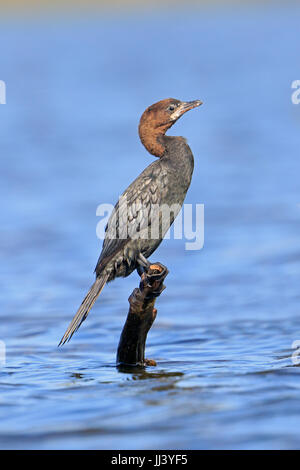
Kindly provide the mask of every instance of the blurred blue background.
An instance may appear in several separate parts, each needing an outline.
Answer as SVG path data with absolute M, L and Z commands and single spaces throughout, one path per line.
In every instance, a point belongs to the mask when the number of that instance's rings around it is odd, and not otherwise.
M 7 347 L 6 364 L 0 367 L 0 448 L 37 449 L 207 449 L 300 448 L 299 370 L 291 361 L 293 341 L 300 339 L 299 290 L 300 260 L 299 132 L 300 107 L 291 103 L 291 82 L 300 78 L 298 49 L 300 4 L 271 2 L 259 4 L 201 4 L 122 10 L 55 11 L 34 15 L 13 13 L 0 19 L 1 77 L 7 84 L 7 104 L 0 106 L 0 144 L 1 152 L 0 337 Z M 202 251 L 186 251 L 182 240 L 165 240 L 153 257 L 170 268 L 166 290 L 157 303 L 158 317 L 148 337 L 147 357 L 157 359 L 158 367 L 124 374 L 115 369 L 115 352 L 128 309 L 127 297 L 139 282 L 136 274 L 108 285 L 90 315 L 67 347 L 56 349 L 60 339 L 93 279 L 93 270 L 102 246 L 96 235 L 96 206 L 101 203 L 114 203 L 130 182 L 152 161 L 136 135 L 139 117 L 147 106 L 167 96 L 184 100 L 203 99 L 204 106 L 184 116 L 169 133 L 186 136 L 195 156 L 195 170 L 186 203 L 205 204 L 205 244 Z

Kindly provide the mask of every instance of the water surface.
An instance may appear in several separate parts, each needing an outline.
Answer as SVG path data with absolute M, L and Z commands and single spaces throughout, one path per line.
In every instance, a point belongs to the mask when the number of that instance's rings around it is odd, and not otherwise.
M 0 447 L 7 449 L 209 449 L 300 448 L 299 370 L 291 361 L 293 341 L 300 339 L 299 278 L 300 274 L 299 139 L 300 108 L 291 103 L 291 82 L 300 78 L 296 52 L 299 36 L 299 8 L 292 3 L 285 6 L 206 8 L 109 15 L 0 20 L 1 77 L 7 83 L 7 104 L 1 107 L 0 139 L 1 155 L 0 336 L 7 348 L 6 365 L 0 368 Z M 108 285 L 89 317 L 69 344 L 58 350 L 57 344 L 91 283 L 101 243 L 96 237 L 96 206 L 102 202 L 112 203 L 151 160 L 137 139 L 138 120 L 145 107 L 159 99 L 171 96 L 182 99 L 203 99 L 204 106 L 186 115 L 170 132 L 187 137 L 195 155 L 195 171 L 186 202 L 205 204 L 205 245 L 202 251 L 185 251 L 184 240 L 165 240 L 152 258 L 168 266 L 167 288 L 157 303 L 158 317 L 148 337 L 147 356 L 157 360 L 157 367 L 123 373 L 115 369 L 115 355 L 120 334 L 128 309 L 127 298 L 139 281 L 136 274 Z

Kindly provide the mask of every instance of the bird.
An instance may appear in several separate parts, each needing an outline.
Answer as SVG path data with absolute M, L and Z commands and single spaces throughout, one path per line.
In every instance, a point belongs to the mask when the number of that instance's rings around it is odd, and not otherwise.
M 184 137 L 166 135 L 166 131 L 172 127 L 180 117 L 188 111 L 203 104 L 201 100 L 187 101 L 181 101 L 177 99 L 169 98 L 158 101 L 147 108 L 141 116 L 138 130 L 140 139 L 147 151 L 156 158 L 129 186 L 120 197 L 111 214 L 106 226 L 102 249 L 95 270 L 96 278 L 61 340 L 59 346 L 69 341 L 85 319 L 106 284 L 118 277 L 126 277 L 136 270 L 140 276 L 145 269 L 149 268 L 150 264 L 148 259 L 157 248 L 178 214 L 182 206 L 191 181 L 194 167 L 194 158 L 191 150 Z M 162 207 L 173 208 L 168 217 L 163 217 Z

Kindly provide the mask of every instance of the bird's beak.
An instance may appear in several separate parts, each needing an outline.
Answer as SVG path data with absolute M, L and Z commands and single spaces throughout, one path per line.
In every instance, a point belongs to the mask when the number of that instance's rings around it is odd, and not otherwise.
M 195 100 L 193 101 L 185 102 L 181 102 L 181 103 L 174 112 L 171 116 L 172 121 L 173 120 L 177 120 L 180 117 L 185 113 L 190 110 L 203 104 L 204 103 L 200 100 Z

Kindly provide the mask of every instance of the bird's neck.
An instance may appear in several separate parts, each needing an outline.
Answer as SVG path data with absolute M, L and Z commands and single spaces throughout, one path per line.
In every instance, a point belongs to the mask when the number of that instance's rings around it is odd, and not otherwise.
M 151 154 L 155 156 L 160 158 L 164 155 L 166 150 L 165 133 L 171 126 L 169 123 L 158 127 L 154 127 L 145 123 L 141 123 L 139 127 L 139 133 L 140 139 L 142 143 L 148 151 Z
M 164 135 L 162 139 L 163 144 L 164 148 L 164 152 L 163 159 L 171 162 L 179 168 L 181 164 L 185 164 L 185 160 L 191 160 L 192 153 L 190 148 L 185 138 L 180 136 L 168 136 Z
M 181 183 L 180 184 L 181 189 L 187 190 L 190 184 L 194 167 L 194 160 L 192 152 L 185 138 L 182 137 L 164 136 L 163 141 L 164 139 L 165 153 L 161 159 L 161 163 L 171 174 L 176 175 L 176 181 Z

